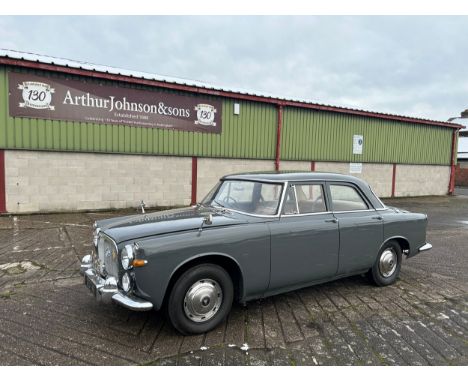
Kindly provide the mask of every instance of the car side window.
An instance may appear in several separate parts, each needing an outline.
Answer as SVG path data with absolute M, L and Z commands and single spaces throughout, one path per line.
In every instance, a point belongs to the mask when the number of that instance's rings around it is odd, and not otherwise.
M 336 185 L 330 184 L 330 192 L 334 211 L 346 211 L 363 210 L 367 210 L 368 208 L 367 204 L 359 194 L 357 190 L 353 187 L 345 185 Z
M 326 212 L 326 206 L 323 194 L 323 187 L 319 184 L 297 184 L 288 188 L 285 201 L 284 213 L 288 215 L 293 214 L 306 214 L 311 213 Z
M 299 209 L 300 214 L 312 213 L 325 212 L 326 208 L 325 201 L 323 195 L 323 187 L 319 184 L 302 184 L 300 185 L 296 185 L 296 189 L 297 201 Z
M 258 188 L 257 193 L 254 189 L 254 198 L 256 201 L 254 204 L 254 213 L 262 215 L 273 215 L 277 213 L 278 203 L 281 197 L 282 189 L 283 186 L 279 184 L 257 184 L 262 188 Z

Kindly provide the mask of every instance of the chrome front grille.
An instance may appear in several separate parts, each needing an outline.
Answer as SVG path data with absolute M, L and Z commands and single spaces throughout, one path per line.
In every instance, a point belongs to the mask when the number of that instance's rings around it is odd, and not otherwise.
M 104 276 L 109 276 L 118 277 L 119 268 L 118 263 L 118 253 L 117 248 L 115 244 L 111 239 L 106 236 L 101 234 L 98 240 L 98 252 L 99 266 L 98 264 L 100 274 Z

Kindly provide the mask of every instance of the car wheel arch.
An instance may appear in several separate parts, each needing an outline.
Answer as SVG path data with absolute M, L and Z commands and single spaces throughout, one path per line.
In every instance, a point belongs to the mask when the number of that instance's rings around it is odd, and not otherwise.
M 379 250 L 379 253 L 385 246 L 385 245 L 391 241 L 396 241 L 399 245 L 401 249 L 403 254 L 409 254 L 410 252 L 410 244 L 408 239 L 402 236 L 391 236 L 393 237 L 386 238 L 384 242 L 382 244 Z
M 165 303 L 170 293 L 170 292 L 178 278 L 187 270 L 195 266 L 202 264 L 213 264 L 218 265 L 225 269 L 230 276 L 234 286 L 234 297 L 235 301 L 242 301 L 244 292 L 243 283 L 243 272 L 238 262 L 231 256 L 221 253 L 208 253 L 204 254 L 200 254 L 192 256 L 176 267 L 171 274 L 164 295 L 164 303 Z
M 406 238 L 399 236 L 395 236 L 386 239 L 379 249 L 376 259 L 372 267 L 368 270 L 367 275 L 370 280 L 377 286 L 381 287 L 393 284 L 397 279 L 401 268 L 403 251 L 409 250 L 409 243 Z M 387 249 L 391 248 L 391 250 Z

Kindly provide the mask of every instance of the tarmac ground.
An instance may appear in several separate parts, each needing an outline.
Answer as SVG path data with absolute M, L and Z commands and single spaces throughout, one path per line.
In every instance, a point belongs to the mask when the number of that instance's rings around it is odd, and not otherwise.
M 76 213 L 6 216 L 0 218 L 0 365 L 323 365 L 468 365 L 468 196 L 460 195 L 451 197 L 422 197 L 385 200 L 387 204 L 412 211 L 427 213 L 429 218 L 427 238 L 433 249 L 403 262 L 399 280 L 392 286 L 381 288 L 373 286 L 363 277 L 357 276 L 249 303 L 245 307 L 235 304 L 225 324 L 206 334 L 185 337 L 177 333 L 166 321 L 160 312 L 132 312 L 117 306 L 98 304 L 84 285 L 79 273 L 79 259 L 91 250 L 91 233 L 94 220 L 119 215 L 122 211 L 102 213 Z

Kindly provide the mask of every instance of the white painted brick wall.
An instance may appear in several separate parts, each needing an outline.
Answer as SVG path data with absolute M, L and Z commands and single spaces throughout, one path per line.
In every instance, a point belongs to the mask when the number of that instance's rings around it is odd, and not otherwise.
M 322 172 L 333 172 L 355 176 L 364 180 L 370 184 L 374 192 L 380 197 L 390 197 L 391 195 L 393 164 L 385 164 L 363 163 L 362 172 L 361 174 L 351 173 L 349 171 L 349 163 L 337 162 L 316 162 L 315 170 Z
M 137 207 L 142 198 L 147 206 L 189 205 L 191 196 L 191 158 L 179 157 L 82 153 L 14 151 L 5 151 L 6 180 L 6 199 L 8 212 L 26 212 L 115 208 L 124 208 Z
M 448 192 L 448 187 L 450 176 L 450 166 L 418 165 L 397 165 L 396 172 L 396 185 L 395 196 L 413 196 L 436 195 L 446 195 Z
M 191 158 L 183 157 L 104 154 L 21 151 L 7 150 L 5 154 L 6 188 L 7 212 L 23 212 L 57 211 L 137 207 L 142 198 L 148 206 L 164 206 L 189 205 L 191 201 Z M 447 193 L 450 171 L 450 166 L 412 165 L 398 165 L 396 176 L 396 196 L 443 195 Z M 198 158 L 197 202 L 202 199 L 223 175 L 242 172 L 274 170 L 274 160 L 257 160 Z M 363 174 L 352 174 L 369 182 L 378 196 L 387 197 L 391 195 L 392 164 L 373 164 L 363 163 Z M 349 174 L 349 163 L 335 162 L 316 162 L 315 171 Z M 281 170 L 310 171 L 310 161 L 282 161 L 280 165 Z

